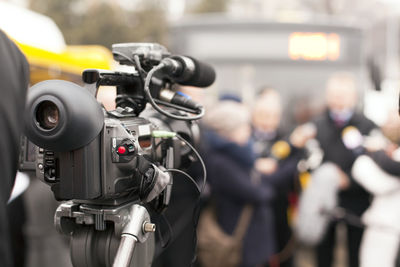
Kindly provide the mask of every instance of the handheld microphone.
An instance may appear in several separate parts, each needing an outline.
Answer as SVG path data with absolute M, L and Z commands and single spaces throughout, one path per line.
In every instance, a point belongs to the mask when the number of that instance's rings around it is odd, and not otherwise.
M 271 150 L 271 155 L 274 159 L 279 160 L 283 160 L 287 158 L 291 153 L 291 148 L 288 142 L 281 140 L 279 140 L 272 145 Z
M 275 159 L 280 160 L 286 159 L 287 157 L 291 155 L 292 151 L 291 145 L 295 147 L 299 143 L 294 141 L 295 138 L 299 139 L 299 137 L 304 139 L 305 137 L 307 141 L 307 142 L 316 135 L 316 128 L 314 124 L 310 123 L 306 123 L 306 124 L 300 126 L 295 129 L 290 137 L 288 142 L 281 140 L 278 141 L 273 144 L 271 148 L 271 154 Z M 296 137 L 293 136 L 296 135 Z
M 209 65 L 205 63 L 199 61 L 193 58 L 184 56 L 171 56 L 173 57 L 164 58 L 161 62 L 166 66 L 162 69 L 164 74 L 175 82 L 182 85 L 186 85 L 198 87 L 207 87 L 211 85 L 215 80 L 216 75 L 214 69 Z
M 364 153 L 365 151 L 363 144 L 364 142 L 364 138 L 361 133 L 356 127 L 352 126 L 348 126 L 343 129 L 342 134 L 342 139 L 343 143 L 347 149 L 352 150 L 356 155 L 360 155 Z
M 342 134 L 342 140 L 346 148 L 352 151 L 357 155 L 361 155 L 369 151 L 375 151 L 383 149 L 387 146 L 387 141 L 379 130 L 372 130 L 368 136 L 363 136 L 357 128 L 353 126 L 348 126 L 343 129 Z
M 337 167 L 332 163 L 324 163 L 312 173 L 312 177 L 309 184 L 300 196 L 298 212 L 297 224 L 295 228 L 298 238 L 302 242 L 309 245 L 316 245 L 321 241 L 328 227 L 331 217 L 326 215 L 331 213 L 337 206 L 338 201 L 339 179 L 340 174 Z

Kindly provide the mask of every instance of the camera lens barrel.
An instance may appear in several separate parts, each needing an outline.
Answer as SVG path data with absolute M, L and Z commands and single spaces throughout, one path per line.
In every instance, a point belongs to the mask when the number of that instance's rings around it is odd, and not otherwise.
M 49 80 L 38 83 L 29 89 L 27 99 L 25 113 L 25 133 L 30 140 L 40 147 L 56 151 L 70 151 L 84 146 L 91 142 L 102 130 L 104 123 L 104 115 L 100 105 L 89 91 L 82 87 L 71 82 L 56 80 Z

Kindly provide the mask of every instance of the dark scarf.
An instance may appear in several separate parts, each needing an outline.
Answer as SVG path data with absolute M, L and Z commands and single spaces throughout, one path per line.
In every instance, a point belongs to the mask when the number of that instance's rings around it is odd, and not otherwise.
M 247 169 L 252 169 L 256 158 L 252 148 L 252 144 L 250 141 L 245 145 L 241 146 L 225 138 L 210 130 L 204 131 L 204 136 L 207 141 L 208 145 L 210 151 L 217 151 L 221 152 L 225 154 L 234 160 L 243 167 Z

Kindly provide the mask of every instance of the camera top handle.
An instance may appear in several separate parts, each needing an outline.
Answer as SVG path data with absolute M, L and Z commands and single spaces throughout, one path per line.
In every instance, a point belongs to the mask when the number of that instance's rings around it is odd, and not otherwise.
M 98 88 L 101 86 L 117 86 L 118 90 L 117 101 L 117 106 L 121 106 L 121 102 L 126 104 L 122 107 L 128 106 L 132 108 L 134 113 L 138 115 L 143 111 L 147 102 L 151 102 L 148 96 L 146 98 L 141 79 L 137 73 L 117 72 L 99 69 L 86 69 L 82 75 L 82 79 L 86 87 L 92 95 L 97 96 Z M 166 82 L 154 76 L 151 79 L 151 84 L 150 88 L 151 94 L 150 96 L 152 101 L 159 105 L 161 105 L 178 110 L 198 115 L 203 113 L 203 108 L 199 105 L 197 105 L 196 109 L 188 107 L 182 106 L 158 99 L 161 90 Z M 199 118 L 188 117 L 184 117 L 185 119 L 194 120 Z M 125 103 L 127 102 L 132 104 L 130 105 Z
M 114 44 L 112 47 L 113 58 L 122 65 L 134 66 L 136 72 L 132 74 L 136 81 L 140 83 L 138 87 L 133 88 L 129 86 L 117 86 L 117 92 L 121 98 L 117 99 L 117 106 L 130 106 L 138 111 L 137 114 L 141 112 L 146 103 L 150 103 L 155 110 L 171 119 L 188 121 L 199 120 L 204 114 L 204 108 L 199 104 L 192 101 L 190 97 L 184 94 L 170 90 L 173 84 L 187 85 L 198 87 L 209 87 L 215 80 L 215 72 L 212 66 L 187 56 L 174 56 L 170 54 L 164 46 L 154 43 L 125 43 L 121 44 Z M 178 110 L 184 111 L 192 114 L 192 115 L 177 113 L 172 113 L 168 110 L 160 108 L 158 104 Z M 139 103 L 138 108 L 134 105 Z

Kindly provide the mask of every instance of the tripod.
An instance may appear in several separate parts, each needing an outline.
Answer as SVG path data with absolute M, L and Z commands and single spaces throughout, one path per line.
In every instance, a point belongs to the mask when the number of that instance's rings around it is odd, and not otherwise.
M 154 250 L 154 236 L 149 234 L 155 232 L 155 225 L 150 222 L 150 217 L 148 211 L 142 205 L 131 203 L 126 204 L 115 207 L 100 207 L 93 205 L 76 203 L 69 201 L 59 205 L 55 214 L 55 223 L 57 230 L 64 234 L 71 235 L 71 242 L 70 246 L 71 258 L 74 267 L 96 267 L 101 266 L 126 267 L 131 266 L 144 267 L 151 266 Z

